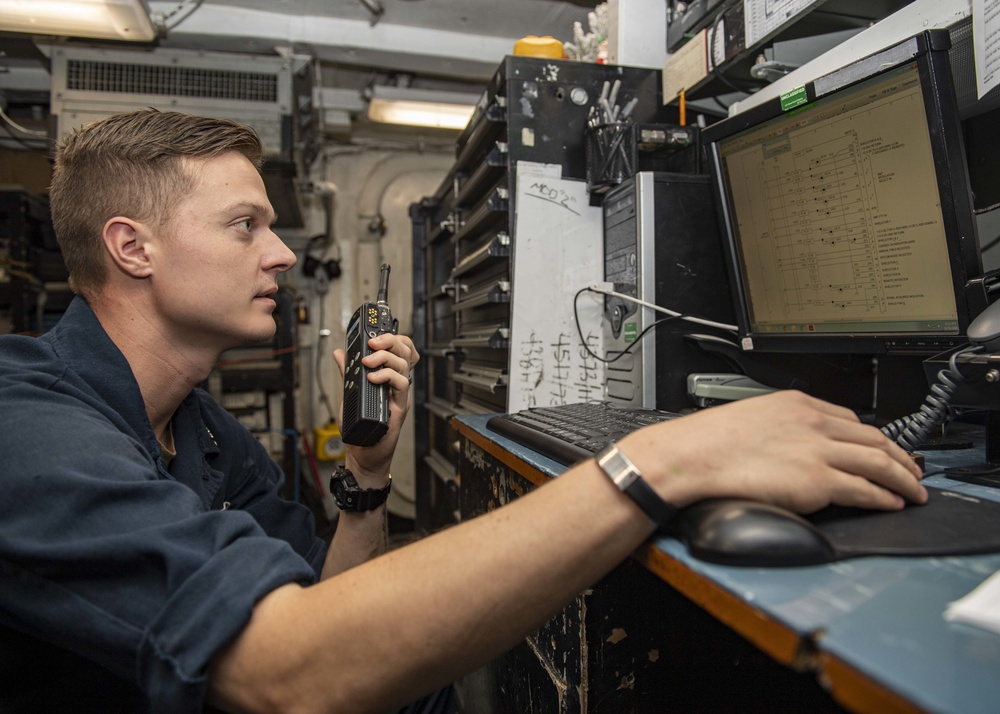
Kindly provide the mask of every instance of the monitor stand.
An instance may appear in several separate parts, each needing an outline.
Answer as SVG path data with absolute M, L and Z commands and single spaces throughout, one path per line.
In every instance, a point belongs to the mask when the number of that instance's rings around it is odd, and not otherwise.
M 944 469 L 944 473 L 951 479 L 1000 489 L 1000 411 L 988 410 L 986 414 L 985 427 L 985 450 L 986 462 L 978 465 L 963 467 L 951 467 Z

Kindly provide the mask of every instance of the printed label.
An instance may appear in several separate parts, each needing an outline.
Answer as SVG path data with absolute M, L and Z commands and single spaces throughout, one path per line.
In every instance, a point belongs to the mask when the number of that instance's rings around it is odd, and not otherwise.
M 803 104 L 807 102 L 807 95 L 804 85 L 780 95 L 781 111 L 787 111 Z

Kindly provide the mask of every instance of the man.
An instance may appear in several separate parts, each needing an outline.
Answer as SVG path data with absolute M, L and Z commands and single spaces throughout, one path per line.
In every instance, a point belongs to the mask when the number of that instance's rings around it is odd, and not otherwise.
M 314 535 L 308 514 L 279 498 L 280 473 L 257 443 L 197 386 L 224 350 L 270 338 L 277 276 L 296 261 L 269 227 L 274 216 L 257 169 L 261 148 L 253 132 L 234 123 L 146 110 L 96 121 L 65 141 L 58 152 L 50 198 L 55 228 L 78 296 L 56 328 L 43 338 L 0 337 L 0 626 L 1 695 L 22 705 L 43 689 L 68 692 L 71 710 L 197 712 L 206 704 L 230 711 L 386 711 L 448 682 L 509 648 L 630 554 L 655 531 L 655 523 L 590 460 L 502 509 L 385 554 L 384 507 L 342 515 L 328 553 Z M 831 503 L 892 510 L 927 499 L 917 470 L 902 451 L 847 410 L 795 393 L 781 393 L 703 412 L 631 434 L 618 444 L 659 498 L 678 507 L 709 496 L 749 496 L 808 513 Z M 408 373 L 419 357 L 407 337 L 386 335 L 371 339 L 370 380 L 391 387 L 390 432 L 376 446 L 348 450 L 347 465 L 363 489 L 383 489 L 409 396 Z

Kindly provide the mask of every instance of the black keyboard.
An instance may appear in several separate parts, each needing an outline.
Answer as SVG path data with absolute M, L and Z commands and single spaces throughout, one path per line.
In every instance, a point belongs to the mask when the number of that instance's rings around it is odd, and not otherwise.
M 679 417 L 675 413 L 631 407 L 619 407 L 599 402 L 575 404 L 527 409 L 509 414 L 498 415 L 489 419 L 487 427 L 566 466 L 596 455 L 608 443 L 642 427 Z

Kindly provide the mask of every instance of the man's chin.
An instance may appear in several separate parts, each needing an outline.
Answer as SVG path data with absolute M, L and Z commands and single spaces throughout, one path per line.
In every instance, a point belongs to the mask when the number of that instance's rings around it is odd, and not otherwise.
M 273 341 L 276 331 L 276 324 L 272 319 L 267 326 L 263 324 L 254 332 L 249 332 L 243 336 L 243 340 L 234 347 L 248 347 L 261 346 Z
M 262 346 L 266 345 L 272 341 L 276 330 L 272 330 L 270 334 L 262 335 L 258 337 L 248 337 L 247 341 L 242 345 L 243 347 Z

